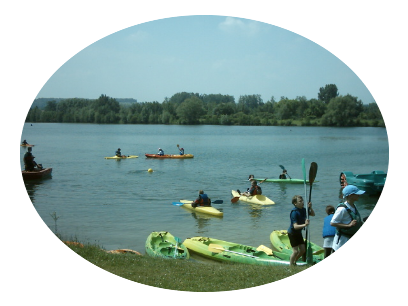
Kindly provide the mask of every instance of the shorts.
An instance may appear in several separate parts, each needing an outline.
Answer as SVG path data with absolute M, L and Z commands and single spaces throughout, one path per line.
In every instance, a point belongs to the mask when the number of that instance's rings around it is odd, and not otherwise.
M 353 253 L 337 253 L 337 255 L 348 258 L 350 257 L 350 254 L 354 256 L 355 255 L 357 255 L 361 253 L 359 252 L 355 252 Z
M 324 238 L 323 248 L 332 248 L 334 237 L 335 236 L 331 236 Z
M 292 233 L 288 233 L 288 238 L 289 236 L 290 243 L 292 247 L 296 247 L 302 244 L 304 245 L 305 243 L 304 239 L 303 239 L 301 231 L 295 231 Z

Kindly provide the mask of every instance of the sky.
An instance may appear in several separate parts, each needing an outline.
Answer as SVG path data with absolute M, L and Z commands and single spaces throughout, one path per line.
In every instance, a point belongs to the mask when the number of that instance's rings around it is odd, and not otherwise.
M 63 0 L 0 0 L 0 95 L 10 95 L 16 98 L 30 100 L 40 98 L 76 98 L 96 99 L 102 94 L 115 98 L 133 98 L 140 102 L 161 102 L 179 92 L 231 95 L 237 101 L 243 95 L 260 95 L 264 102 L 285 97 L 292 99 L 302 95 L 308 99 L 317 98 L 320 88 L 328 84 L 336 84 L 340 95 L 353 95 L 365 104 L 398 98 L 408 101 L 408 0 L 310 0 L 306 1 L 294 0 L 165 0 Z

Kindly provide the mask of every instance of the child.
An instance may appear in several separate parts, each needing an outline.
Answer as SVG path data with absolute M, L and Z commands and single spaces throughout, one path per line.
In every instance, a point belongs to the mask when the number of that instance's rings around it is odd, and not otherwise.
M 296 266 L 297 260 L 306 252 L 305 243 L 302 234 L 302 230 L 309 225 L 309 219 L 306 219 L 306 210 L 304 207 L 304 201 L 302 197 L 296 194 L 292 199 L 292 203 L 294 206 L 290 213 L 290 219 L 291 223 L 288 231 L 288 235 L 293 251 L 293 252 L 290 258 L 290 266 Z M 309 216 L 316 216 L 312 208 L 312 204 L 310 201 L 308 204 Z
M 346 276 L 356 266 L 360 263 L 361 258 L 356 237 L 363 223 L 359 212 L 354 204 L 365 191 L 359 190 L 355 185 L 347 185 L 343 190 L 344 203 L 340 203 L 337 208 L 329 225 L 336 226 L 336 235 L 334 236 L 333 249 L 337 254 L 337 262 L 333 270 L 333 276 L 329 283 L 328 288 L 334 290 L 342 291 L 337 282 L 338 281 L 347 289 L 351 289 L 351 287 L 347 281 Z M 351 260 L 346 264 L 346 260 L 351 254 Z M 340 273 L 341 269 L 345 266 L 344 271 Z
M 205 194 L 203 190 L 199 190 L 199 195 L 197 199 L 192 203 L 192 207 L 203 206 L 211 206 L 211 199 L 207 196 L 209 195 Z
M 333 240 L 336 233 L 336 228 L 330 225 L 335 209 L 332 205 L 328 205 L 326 208 L 326 212 L 328 216 L 327 215 L 324 219 L 323 231 L 322 235 L 324 239 L 323 247 L 324 249 L 324 256 L 325 258 L 329 256 L 332 252 L 334 252 L 332 248 Z
M 401 208 L 402 198 L 397 192 L 390 191 L 385 194 L 384 201 L 384 205 L 385 213 L 382 214 L 380 222 L 380 229 L 377 233 L 373 248 L 379 239 L 383 248 L 383 251 L 386 257 L 384 273 L 381 279 L 378 283 L 378 289 L 377 294 L 374 300 L 375 303 L 386 304 L 383 298 L 385 291 L 389 289 L 392 285 L 397 268 L 401 271 L 401 279 L 405 303 L 408 303 L 408 282 L 403 280 L 404 270 L 404 260 L 400 248 L 401 248 L 408 254 L 408 249 L 405 243 L 407 236 L 405 228 L 404 218 L 396 212 Z

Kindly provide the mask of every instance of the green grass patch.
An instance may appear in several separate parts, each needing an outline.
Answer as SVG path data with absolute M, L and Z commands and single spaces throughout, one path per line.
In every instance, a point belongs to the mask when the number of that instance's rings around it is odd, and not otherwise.
M 301 267 L 269 267 L 233 264 L 207 263 L 166 259 L 159 259 L 129 254 L 108 254 L 98 246 L 92 245 L 79 246 L 63 244 L 52 238 L 43 243 L 26 242 L 24 234 L 3 226 L 0 230 L 0 305 L 47 305 L 47 302 L 32 297 L 63 285 L 87 285 L 93 289 L 93 305 L 262 305 L 371 305 L 377 290 L 377 284 L 374 280 L 375 273 L 370 270 L 356 270 L 349 273 L 348 280 L 354 289 L 342 292 L 332 292 L 326 286 L 331 279 L 332 269 L 317 266 Z M 392 305 L 403 305 L 403 296 L 400 282 L 396 280 L 390 291 L 386 295 L 384 299 Z

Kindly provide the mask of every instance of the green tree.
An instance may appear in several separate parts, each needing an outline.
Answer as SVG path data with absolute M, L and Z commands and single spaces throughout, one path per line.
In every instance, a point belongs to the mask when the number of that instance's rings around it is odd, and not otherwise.
M 339 95 L 337 87 L 335 84 L 328 84 L 324 86 L 326 87 L 321 87 L 318 94 L 318 99 L 325 102 L 327 104 L 329 104 L 330 100 L 338 96 Z
M 196 124 L 199 122 L 199 118 L 204 114 L 204 110 L 202 105 L 202 101 L 198 98 L 196 96 L 192 96 L 192 97 L 187 99 L 183 102 L 179 106 L 176 111 L 179 118 L 181 124 Z
M 353 126 L 357 118 L 362 111 L 363 107 L 361 100 L 357 100 L 357 98 L 350 95 L 340 96 L 332 99 L 328 105 L 326 113 L 322 116 L 322 125 L 334 126 L 338 126 L 342 127 L 347 126 Z

